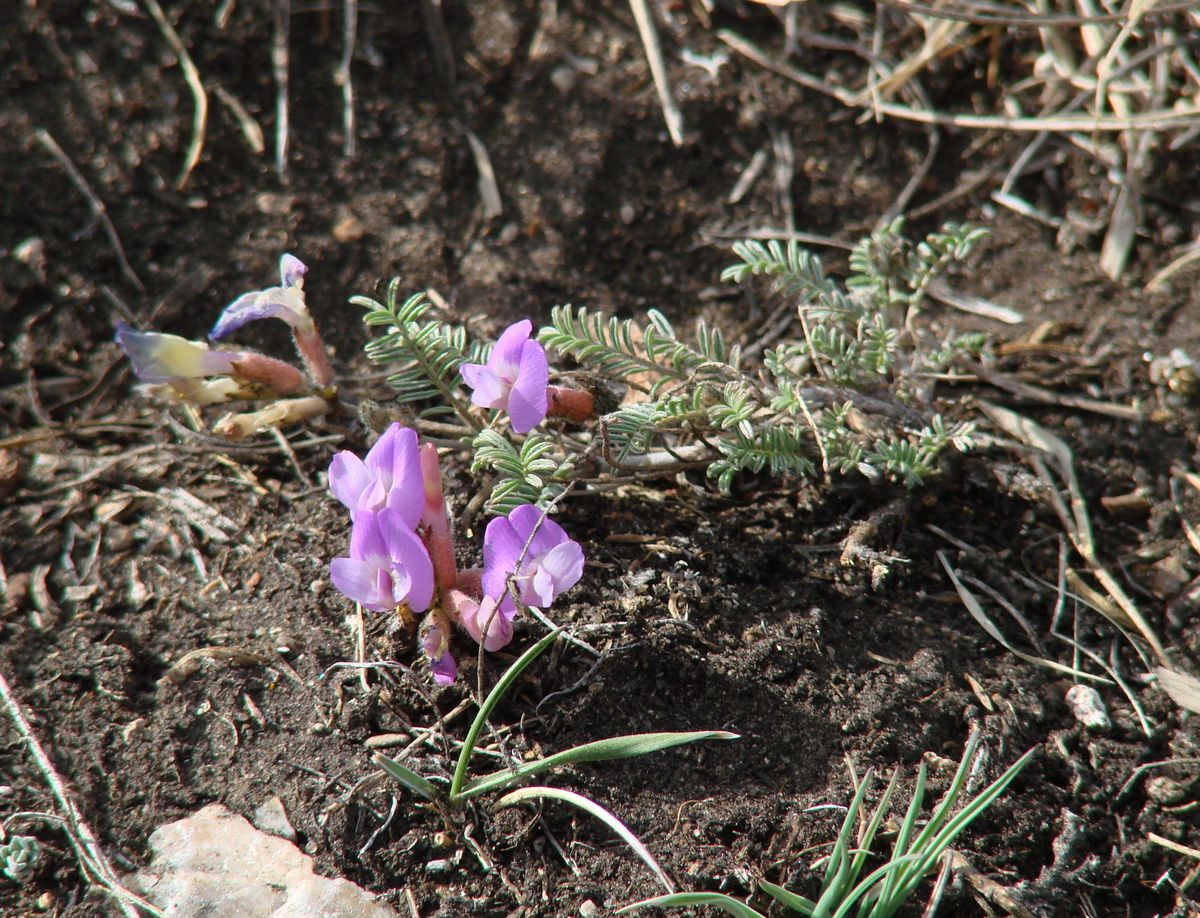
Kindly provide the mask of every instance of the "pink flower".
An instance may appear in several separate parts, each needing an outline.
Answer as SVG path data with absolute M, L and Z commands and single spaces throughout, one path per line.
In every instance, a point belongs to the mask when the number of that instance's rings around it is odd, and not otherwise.
M 417 433 L 394 422 L 368 451 L 365 462 L 352 452 L 344 450 L 335 455 L 329 467 L 329 487 L 334 496 L 354 514 L 364 511 L 377 511 L 386 507 L 396 511 L 409 529 L 415 529 L 421 517 L 425 502 L 425 496 L 418 451 Z
M 512 576 L 520 601 L 535 608 L 547 608 L 558 595 L 573 586 L 582 576 L 584 556 L 581 546 L 569 538 L 561 526 L 549 519 L 544 519 L 541 511 L 534 505 L 523 505 L 514 509 L 507 517 L 498 517 L 490 522 L 485 532 L 483 555 L 484 569 L 482 580 L 483 594 L 499 603 L 503 612 L 512 599 L 506 593 L 508 579 Z
M 486 364 L 463 364 L 459 370 L 467 385 L 473 389 L 472 402 L 477 406 L 508 411 L 514 432 L 523 434 L 531 430 L 545 418 L 547 409 L 548 364 L 544 348 L 532 337 L 532 322 L 523 320 L 507 328 L 497 342 Z
M 406 601 L 415 613 L 429 608 L 434 592 L 433 568 L 426 548 L 399 512 L 385 507 L 377 511 L 361 511 L 354 518 L 348 557 L 334 559 L 330 566 L 331 579 L 340 592 L 373 612 L 387 612 Z
M 510 597 L 505 596 L 498 606 L 496 598 L 485 596 L 479 602 L 458 590 L 451 590 L 448 594 L 448 601 L 459 623 L 476 642 L 483 644 L 485 650 L 493 652 L 507 645 L 513 638 L 513 620 L 516 614 L 516 608 Z

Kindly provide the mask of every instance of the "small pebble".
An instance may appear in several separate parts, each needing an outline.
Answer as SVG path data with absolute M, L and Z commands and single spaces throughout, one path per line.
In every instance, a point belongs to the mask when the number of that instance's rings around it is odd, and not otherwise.
M 297 834 L 288 817 L 282 800 L 277 796 L 272 796 L 262 803 L 254 812 L 251 820 L 254 826 L 266 833 L 295 842 L 297 838 Z
M 365 740 L 364 745 L 369 749 L 377 749 L 390 748 L 406 744 L 410 739 L 409 734 L 399 733 L 389 733 L 372 736 Z
M 580 918 L 592 918 L 599 913 L 599 908 L 596 903 L 589 899 L 581 903 L 579 910 Z
M 1097 691 L 1090 686 L 1076 684 L 1066 693 L 1066 700 L 1078 722 L 1090 730 L 1108 730 L 1111 726 L 1111 721 L 1103 701 Z
M 309 586 L 310 591 L 316 596 L 321 596 L 328 590 L 328 582 L 322 579 L 318 579 L 311 582 Z
M 429 862 L 425 865 L 426 872 L 432 874 L 440 874 L 449 872 L 451 865 L 449 859 L 436 859 Z

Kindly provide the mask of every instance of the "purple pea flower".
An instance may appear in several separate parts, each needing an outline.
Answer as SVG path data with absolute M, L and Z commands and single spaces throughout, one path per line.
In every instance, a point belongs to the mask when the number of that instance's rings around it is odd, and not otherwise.
M 297 257 L 285 253 L 280 260 L 281 285 L 243 294 L 225 308 L 209 335 L 211 340 L 219 340 L 249 322 L 261 319 L 274 318 L 282 320 L 292 328 L 295 344 L 316 386 L 322 388 L 332 386 L 335 377 L 324 350 L 324 345 L 307 307 L 303 286 L 303 278 L 308 269 Z
M 354 516 L 348 557 L 334 559 L 330 565 L 331 579 L 338 590 L 367 609 L 378 612 L 388 612 L 405 601 L 414 612 L 422 612 L 429 608 L 434 592 L 433 568 L 427 550 L 399 512 L 386 507 L 377 511 L 361 511 Z
M 582 576 L 584 557 L 581 546 L 569 538 L 561 526 L 549 519 L 543 519 L 542 511 L 532 504 L 516 507 L 507 517 L 497 517 L 488 524 L 484 537 L 482 586 L 484 596 L 499 602 L 503 615 L 505 603 L 513 602 L 506 592 L 507 579 L 516 572 L 514 583 L 521 602 L 536 608 L 547 608 L 558 595 L 576 584 Z M 518 566 L 527 542 L 529 546 Z
M 463 364 L 459 370 L 466 384 L 472 388 L 472 402 L 479 407 L 507 410 L 514 432 L 523 434 L 531 430 L 545 418 L 547 411 L 548 364 L 543 346 L 532 338 L 532 322 L 523 320 L 507 328 L 496 343 L 486 364 Z
M 329 470 L 329 487 L 334 496 L 351 511 L 352 517 L 363 511 L 377 511 L 385 507 L 395 510 L 410 530 L 415 529 L 421 517 L 425 502 L 416 431 L 394 422 L 369 450 L 364 461 L 351 451 L 340 451 L 332 460 Z

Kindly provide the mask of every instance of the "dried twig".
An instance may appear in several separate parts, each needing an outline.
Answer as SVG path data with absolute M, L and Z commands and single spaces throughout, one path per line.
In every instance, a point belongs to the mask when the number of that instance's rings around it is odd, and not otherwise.
M 1062 114 L 1053 112 L 1021 117 L 942 112 L 929 109 L 919 110 L 900 104 L 881 101 L 876 108 L 880 114 L 917 123 L 977 130 L 1004 130 L 1016 132 L 1117 132 L 1131 130 L 1162 130 L 1185 127 L 1200 119 L 1200 107 L 1192 106 L 1120 116 L 1097 117 L 1089 114 Z M 763 67 L 800 85 L 833 98 L 848 107 L 857 107 L 857 93 L 829 83 L 813 75 L 771 58 L 756 45 L 739 35 L 727 30 L 719 30 L 716 36 L 735 51 Z
M 202 152 L 205 137 L 208 111 L 208 98 L 198 71 L 178 33 L 170 23 L 157 0 L 143 0 L 144 4 L 178 59 L 182 73 L 194 100 L 192 135 L 181 171 L 175 185 L 177 190 L 183 189 Z
M 343 153 L 346 158 L 354 158 L 356 150 L 354 96 L 351 66 L 356 40 L 358 11 L 357 0 L 343 0 L 343 51 L 335 77 L 335 83 L 341 87 L 343 100 Z
M 275 161 L 276 171 L 282 176 L 286 169 L 289 122 L 289 43 L 291 8 L 290 0 L 275 0 L 274 9 L 271 57 L 273 74 L 276 85 L 276 110 Z
M 119 266 L 124 276 L 140 291 L 145 291 L 145 287 L 127 259 L 123 246 L 112 222 L 107 213 L 106 206 L 93 191 L 77 168 L 53 137 L 44 129 L 38 128 L 33 132 L 36 138 L 60 164 L 67 173 L 72 182 L 88 202 L 93 215 L 102 225 L 117 258 Z
M 656 26 L 646 0 L 629 0 L 631 7 L 646 54 L 669 134 L 674 145 L 680 148 L 684 143 L 684 131 L 682 114 L 672 94 Z

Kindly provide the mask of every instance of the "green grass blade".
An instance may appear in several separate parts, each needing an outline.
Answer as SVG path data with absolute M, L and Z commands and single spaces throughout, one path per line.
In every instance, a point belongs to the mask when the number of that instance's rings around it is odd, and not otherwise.
M 962 757 L 947 792 L 928 822 L 913 842 L 912 850 L 917 851 L 924 850 L 930 842 L 941 830 L 968 779 L 970 770 L 974 762 L 981 739 L 981 735 L 977 733 L 970 737 L 964 749 Z
M 816 903 L 783 887 L 761 879 L 759 885 L 760 889 L 785 906 L 801 913 L 806 916 L 811 916 L 817 907 Z
M 830 855 L 830 863 L 822 884 L 822 894 L 813 911 L 814 918 L 826 918 L 840 900 L 840 894 L 846 885 L 851 862 L 849 854 L 850 838 L 859 818 L 866 794 L 873 779 L 873 772 L 869 769 L 864 776 L 849 807 Z
M 855 883 L 865 864 L 867 859 L 871 854 L 871 846 L 886 814 L 888 806 L 897 786 L 899 778 L 898 767 L 894 772 L 872 815 L 861 839 L 858 840 L 857 850 L 851 863 L 851 868 L 846 883 Z
M 550 646 L 561 634 L 562 628 L 549 633 L 519 657 L 501 677 L 483 702 L 469 729 L 458 759 L 448 795 L 452 803 L 458 800 L 465 780 L 469 763 L 479 736 L 492 711 L 528 666 Z
M 903 884 L 896 887 L 894 903 L 889 911 L 880 912 L 880 916 L 892 914 L 912 892 L 921 879 L 933 870 L 938 860 L 959 834 L 969 826 L 1012 782 L 1028 763 L 1035 752 L 1036 748 L 1028 751 L 948 822 L 936 837 L 920 848 L 914 845 L 914 850 L 919 856 L 919 860 L 908 868 Z
M 561 765 L 635 757 L 676 746 L 712 739 L 726 740 L 737 739 L 738 735 L 724 731 L 692 731 L 625 735 L 588 743 L 498 772 L 475 778 L 459 791 L 456 799 L 463 799 L 510 786 L 528 777 Z
M 832 914 L 832 918 L 844 918 L 857 902 L 876 885 L 893 873 L 907 867 L 919 859 L 919 855 L 908 855 L 903 857 L 894 859 L 883 865 L 872 872 L 847 893 L 836 909 Z M 872 918 L 879 918 L 891 912 L 881 912 L 877 906 L 868 911 Z
M 632 831 L 616 816 L 598 803 L 580 794 L 563 789 L 540 786 L 532 786 L 511 792 L 500 798 L 494 806 L 496 810 L 531 800 L 552 799 L 568 803 L 599 819 L 624 841 L 651 870 L 669 894 L 675 892 L 674 884 L 656 860 Z
M 724 894 L 704 892 L 693 892 L 689 893 L 677 893 L 644 900 L 626 906 L 615 913 L 620 915 L 650 907 L 657 908 L 688 908 L 700 906 L 708 906 L 720 909 L 737 918 L 766 918 L 762 914 L 738 900 Z
M 927 776 L 926 764 L 922 762 L 919 767 L 916 784 L 907 810 L 892 850 L 892 859 L 908 854 L 910 843 L 924 799 Z M 886 901 L 903 877 L 898 873 L 889 873 L 883 884 L 880 897 Z
M 425 778 L 394 760 L 380 753 L 376 753 L 372 760 L 392 778 L 420 797 L 430 801 L 435 801 L 442 796 L 441 790 Z

